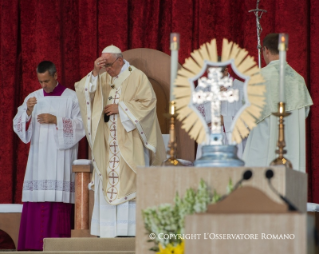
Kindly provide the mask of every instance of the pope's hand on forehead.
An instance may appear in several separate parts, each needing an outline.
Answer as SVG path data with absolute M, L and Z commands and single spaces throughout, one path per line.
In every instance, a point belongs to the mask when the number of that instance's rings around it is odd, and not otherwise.
M 103 67 L 106 63 L 106 59 L 102 57 L 98 57 L 100 58 L 97 58 L 95 62 L 95 66 L 99 67 Z
M 106 59 L 102 58 L 104 57 L 101 57 L 97 58 L 94 62 L 94 64 L 93 75 L 96 76 L 99 74 L 100 69 L 104 67 L 106 63 Z

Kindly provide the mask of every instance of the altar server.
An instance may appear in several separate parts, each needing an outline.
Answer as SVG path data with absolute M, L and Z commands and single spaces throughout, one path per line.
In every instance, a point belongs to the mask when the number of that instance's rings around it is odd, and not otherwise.
M 267 66 L 261 69 L 261 73 L 266 81 L 266 105 L 264 109 L 256 127 L 250 133 L 247 142 L 243 157 L 246 166 L 268 166 L 276 157 L 275 151 L 277 146 L 278 134 L 278 117 L 274 116 L 270 113 L 278 111 L 279 94 L 279 67 L 278 34 L 268 34 L 263 41 L 263 56 Z M 305 153 L 305 120 L 309 113 L 310 107 L 313 103 L 308 91 L 303 77 L 296 72 L 288 63 L 285 63 L 285 82 L 284 86 L 286 97 L 286 111 L 291 112 L 290 116 L 284 118 L 285 122 L 285 137 L 287 154 L 285 156 L 292 164 L 294 169 L 302 172 L 306 172 Z
M 43 61 L 36 68 L 38 80 L 42 88 L 33 92 L 26 97 L 23 104 L 19 107 L 16 115 L 13 120 L 13 128 L 15 132 L 24 143 L 31 142 L 26 171 L 24 180 L 22 197 L 23 205 L 18 244 L 18 250 L 42 250 L 43 244 L 43 238 L 54 237 L 70 237 L 71 233 L 72 204 L 74 203 L 74 173 L 72 173 L 72 163 L 77 157 L 79 140 L 83 138 L 85 134 L 80 113 L 80 110 L 75 92 L 65 87 L 58 82 L 58 77 L 55 65 L 51 62 L 47 61 Z

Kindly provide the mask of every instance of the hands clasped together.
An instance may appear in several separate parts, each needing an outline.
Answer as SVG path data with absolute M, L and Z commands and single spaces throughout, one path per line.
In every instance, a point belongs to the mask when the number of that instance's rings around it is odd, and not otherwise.
M 46 113 L 42 113 L 44 114 L 39 114 L 37 117 L 37 121 L 41 124 L 57 124 L 57 120 L 56 116 Z M 27 104 L 27 111 L 26 111 L 29 117 L 32 114 L 34 107 L 37 103 L 37 101 L 36 97 L 32 97 L 28 99 Z

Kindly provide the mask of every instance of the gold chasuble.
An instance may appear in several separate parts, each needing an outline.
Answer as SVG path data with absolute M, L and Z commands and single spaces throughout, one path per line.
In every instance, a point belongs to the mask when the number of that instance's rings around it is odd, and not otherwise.
M 105 198 L 108 203 L 113 205 L 117 205 L 136 198 L 136 166 L 145 166 L 145 155 L 144 150 L 149 150 L 149 166 L 162 165 L 166 157 L 165 148 L 156 113 L 156 96 L 151 84 L 146 76 L 143 72 L 132 66 L 128 68 L 117 76 L 117 78 L 113 78 L 105 72 L 98 76 L 96 90 L 90 93 L 90 82 L 92 73 L 90 73 L 80 81 L 75 84 L 75 87 L 86 132 L 86 134 L 92 153 L 92 162 L 95 170 L 102 184 L 102 190 Z M 104 123 L 104 107 L 109 104 L 118 104 L 119 109 L 125 114 L 136 127 L 131 131 L 127 132 L 121 121 L 119 114 L 111 115 L 108 123 Z M 94 189 L 94 173 L 91 184 Z

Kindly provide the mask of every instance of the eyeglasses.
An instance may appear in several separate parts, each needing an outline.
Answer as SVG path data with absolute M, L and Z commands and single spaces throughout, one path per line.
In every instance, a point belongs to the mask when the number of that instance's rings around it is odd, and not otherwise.
M 119 57 L 117 58 L 116 59 L 113 63 L 109 64 L 107 64 L 106 63 L 105 68 L 111 68 L 115 62 L 119 59 Z

